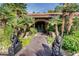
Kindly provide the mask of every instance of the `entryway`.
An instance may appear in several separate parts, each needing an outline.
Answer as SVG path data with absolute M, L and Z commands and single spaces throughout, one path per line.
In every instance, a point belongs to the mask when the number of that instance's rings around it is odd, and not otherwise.
M 39 21 L 35 23 L 35 28 L 36 28 L 38 32 L 46 32 L 46 22 L 42 21 Z

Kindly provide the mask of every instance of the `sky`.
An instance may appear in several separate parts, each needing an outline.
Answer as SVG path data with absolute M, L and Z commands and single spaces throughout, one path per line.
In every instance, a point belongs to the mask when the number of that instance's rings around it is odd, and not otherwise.
M 39 13 L 46 12 L 49 10 L 51 10 L 55 9 L 56 6 L 60 4 L 56 3 L 30 3 L 28 4 L 27 5 L 27 9 L 28 13 L 37 12 L 41 12 Z

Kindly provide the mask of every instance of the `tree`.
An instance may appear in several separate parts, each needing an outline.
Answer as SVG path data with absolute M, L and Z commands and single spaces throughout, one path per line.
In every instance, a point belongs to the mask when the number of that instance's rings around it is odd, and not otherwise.
M 28 4 L 18 3 L 20 4 L 12 3 L 8 4 L 10 3 L 5 3 L 7 4 L 2 4 L 0 8 L 0 12 L 1 18 L 3 20 L 5 19 L 3 17 L 5 16 L 7 21 L 6 24 L 7 24 L 5 28 L 8 26 L 8 28 L 13 28 L 13 31 L 11 32 L 15 32 L 18 37 L 19 35 L 19 34 L 23 32 L 24 34 L 28 25 L 28 27 L 29 27 L 33 21 L 32 19 L 31 21 L 32 18 L 28 16 L 27 17 L 26 5 Z M 3 21 L 2 20 L 2 22 L 3 22 Z
M 54 11 L 57 12 L 62 12 L 63 8 L 63 5 L 59 5 L 58 7 L 57 5 Z
M 59 15 L 62 16 L 62 21 L 61 32 L 61 36 L 63 36 L 64 31 L 65 19 L 65 12 L 63 12 L 63 15 Z M 64 5 L 60 5 L 55 8 L 55 12 L 61 12 L 62 14 L 63 9 L 63 7 L 66 5 L 62 6 Z
M 56 36 L 58 36 L 60 34 L 59 31 L 58 25 L 62 24 L 61 23 L 61 21 L 60 16 L 55 16 L 54 18 L 53 16 L 51 20 L 50 18 L 49 24 L 53 26 L 54 26 Z
M 63 13 L 62 16 L 62 22 L 61 33 L 62 38 L 65 30 L 65 29 L 66 17 L 65 19 L 66 15 L 65 14 L 67 13 L 62 10 L 64 9 L 61 9 L 62 13 Z M 63 8 L 67 5 L 65 4 L 63 4 L 63 7 L 61 8 Z
M 79 5 L 75 3 L 74 4 L 72 3 L 68 3 L 64 4 L 65 6 L 63 8 L 63 12 L 69 13 L 69 20 L 67 24 L 68 25 L 66 29 L 67 29 L 67 33 L 68 35 L 70 31 L 73 24 L 73 21 L 74 13 L 78 11 L 79 9 Z
M 65 26 L 66 27 L 67 35 L 70 31 L 72 26 L 73 21 L 74 13 L 79 10 L 78 4 L 69 3 L 65 3 L 62 5 L 60 5 L 55 8 L 55 11 L 58 12 L 62 12 L 63 13 L 62 16 L 62 22 L 61 33 L 62 37 L 65 30 Z M 69 20 L 67 19 L 65 18 L 69 18 Z M 68 14 L 68 15 L 67 16 L 67 14 Z
M 48 13 L 53 13 L 55 11 L 53 10 L 48 10 Z

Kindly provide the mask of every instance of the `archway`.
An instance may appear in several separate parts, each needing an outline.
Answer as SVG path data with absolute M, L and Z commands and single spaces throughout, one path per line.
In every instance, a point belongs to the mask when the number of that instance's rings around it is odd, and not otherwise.
M 35 22 L 35 28 L 36 28 L 38 32 L 44 32 L 45 34 L 46 30 L 47 22 L 43 21 L 39 21 Z

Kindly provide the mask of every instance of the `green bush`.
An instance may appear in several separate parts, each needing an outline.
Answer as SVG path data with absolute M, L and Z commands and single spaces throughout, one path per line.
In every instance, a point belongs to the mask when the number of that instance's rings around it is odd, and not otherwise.
M 79 31 L 74 31 L 74 33 L 70 35 L 66 35 L 64 36 L 63 49 L 68 50 L 71 52 L 78 52 L 79 50 Z
M 10 38 L 13 32 L 13 29 L 11 25 L 6 25 L 6 27 L 4 29 L 4 35 L 8 41 L 9 39 L 10 41 Z
M 26 39 L 20 38 L 20 40 L 22 43 L 22 47 L 27 46 L 30 42 L 32 38 L 32 36 L 28 36 Z
M 4 29 L 2 28 L 0 28 L 0 52 L 3 51 L 2 53 L 5 52 L 7 52 L 8 48 L 10 47 L 11 43 L 11 42 L 8 38 L 4 33 Z M 6 51 L 5 51 L 5 50 L 6 50 Z
M 36 34 L 37 32 L 38 31 L 34 28 L 30 28 L 30 32 L 33 34 Z
M 47 40 L 48 44 L 52 44 L 54 40 L 53 37 L 49 36 L 48 35 Z
M 35 34 L 29 34 L 31 35 L 26 38 L 20 37 L 19 40 L 20 38 L 20 42 L 22 42 L 22 47 L 27 46 L 31 41 Z

